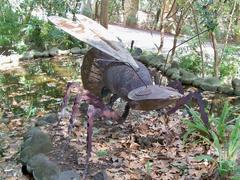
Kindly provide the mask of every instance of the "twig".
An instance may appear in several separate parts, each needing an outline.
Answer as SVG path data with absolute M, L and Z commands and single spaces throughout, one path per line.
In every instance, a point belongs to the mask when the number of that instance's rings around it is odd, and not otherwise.
M 207 29 L 201 32 L 196 35 L 195 35 L 192 37 L 188 39 L 177 45 L 176 45 L 175 49 L 180 46 L 184 44 L 197 37 L 200 36 L 200 35 L 205 33 L 209 31 L 209 29 Z M 164 65 L 163 72 L 165 72 L 166 65 L 168 61 L 168 58 L 170 53 L 173 49 L 174 48 L 171 49 L 168 51 L 166 59 Z M 160 86 L 162 81 L 162 76 L 160 80 Z

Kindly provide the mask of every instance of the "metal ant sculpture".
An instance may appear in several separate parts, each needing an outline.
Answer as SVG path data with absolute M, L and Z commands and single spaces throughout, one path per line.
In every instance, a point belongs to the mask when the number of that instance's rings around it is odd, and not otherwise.
M 67 87 L 67 91 L 63 101 L 62 112 L 66 108 L 68 99 L 72 88 L 77 89 L 77 94 L 75 98 L 71 116 L 69 130 L 73 127 L 73 121 L 76 117 L 81 102 L 84 101 L 89 104 L 87 112 L 88 118 L 87 141 L 87 160 L 86 164 L 87 166 L 91 155 L 92 143 L 92 133 L 93 121 L 95 118 L 102 117 L 111 118 L 122 124 L 129 114 L 130 109 L 143 110 L 147 111 L 165 108 L 170 105 L 176 105 L 173 109 L 169 110 L 168 114 L 175 112 L 180 106 L 190 101 L 193 96 L 197 99 L 200 109 L 202 119 L 206 126 L 208 125 L 208 117 L 204 110 L 204 107 L 200 93 L 190 93 L 186 96 L 183 95 L 183 90 L 177 90 L 172 87 L 179 85 L 176 83 L 171 83 L 172 88 L 153 84 L 151 76 L 148 69 L 140 62 L 133 59 L 130 53 L 126 50 L 121 42 L 103 27 L 94 21 L 82 15 L 77 15 L 77 23 L 64 18 L 55 16 L 49 17 L 50 21 L 59 28 L 76 38 L 92 46 L 93 48 L 89 50 L 84 57 L 82 66 L 81 67 L 81 74 L 83 85 L 83 89 L 78 83 L 69 83 Z M 117 98 L 121 98 L 127 102 L 124 112 L 121 116 L 111 109 L 114 102 Z M 111 93 L 112 96 L 108 104 L 103 104 L 102 97 L 106 92 Z

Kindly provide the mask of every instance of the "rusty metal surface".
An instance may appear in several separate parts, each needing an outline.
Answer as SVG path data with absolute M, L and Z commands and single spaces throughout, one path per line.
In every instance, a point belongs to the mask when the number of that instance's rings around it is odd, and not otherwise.
M 91 92 L 97 96 L 101 97 L 101 93 L 102 89 L 104 86 L 104 82 L 103 77 L 104 67 L 99 67 L 99 65 L 97 63 L 97 59 L 99 58 L 103 58 L 105 57 L 103 53 L 102 52 L 98 50 L 93 48 L 94 49 L 89 50 L 84 57 L 83 62 L 81 68 L 81 75 L 83 86 L 83 87 Z
M 152 79 L 148 69 L 141 63 L 137 61 L 138 66 L 140 67 L 139 71 L 135 71 L 130 67 L 124 64 L 119 63 L 115 63 L 107 69 L 104 73 L 104 83 L 108 89 L 110 89 L 114 94 L 118 94 L 118 96 L 126 100 L 130 100 L 128 98 L 128 93 L 134 89 L 145 85 L 152 85 Z
M 151 85 L 147 87 L 143 86 L 133 90 L 128 94 L 128 98 L 131 100 L 132 100 L 131 104 L 133 108 L 139 110 L 143 110 L 147 111 L 150 110 L 154 110 L 167 107 L 168 106 L 175 103 L 178 100 L 182 97 L 184 96 L 178 92 L 178 91 L 174 89 L 169 87 L 165 87 L 156 85 Z
M 118 61 L 127 63 L 137 70 L 139 68 L 136 62 L 128 51 L 120 41 L 106 29 L 102 26 L 93 20 L 82 15 L 77 15 L 78 22 L 75 22 L 68 19 L 56 16 L 51 16 L 47 18 L 55 25 L 59 28 L 76 38 L 102 51 L 118 60 Z
M 147 100 L 165 100 L 178 99 L 182 97 L 183 95 L 178 92 L 177 90 L 170 87 L 167 87 L 155 85 L 151 85 L 146 87 L 144 86 L 140 87 L 129 92 L 128 97 L 129 99 L 134 101 Z

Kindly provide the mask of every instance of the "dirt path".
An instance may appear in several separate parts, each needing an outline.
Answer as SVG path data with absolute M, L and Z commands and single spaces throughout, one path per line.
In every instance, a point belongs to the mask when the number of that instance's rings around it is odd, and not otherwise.
M 109 25 L 109 29 L 114 35 L 118 37 L 124 42 L 127 47 L 130 47 L 131 41 L 134 40 L 134 46 L 137 47 L 144 49 L 142 50 L 157 52 L 156 44 L 158 46 L 159 46 L 160 40 L 160 33 L 156 32 L 157 31 L 152 32 L 148 30 L 145 30 L 135 29 L 123 27 L 116 25 Z M 165 54 L 171 49 L 173 45 L 173 41 L 174 37 L 171 35 L 165 35 L 164 42 L 163 50 L 163 54 Z M 209 42 L 203 44 L 203 49 L 205 53 L 211 55 L 209 56 L 213 56 L 213 51 L 210 43 Z M 180 37 L 178 43 L 179 43 L 189 38 L 187 37 Z M 186 44 L 185 44 L 180 47 L 185 47 L 188 45 Z

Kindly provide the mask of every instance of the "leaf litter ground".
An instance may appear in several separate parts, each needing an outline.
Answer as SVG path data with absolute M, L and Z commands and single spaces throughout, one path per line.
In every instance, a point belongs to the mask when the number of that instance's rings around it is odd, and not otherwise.
M 198 155 L 205 154 L 212 151 L 205 144 L 197 145 L 194 143 L 194 139 L 190 139 L 188 144 L 184 144 L 181 138 L 185 131 L 185 128 L 181 121 L 183 115 L 182 110 L 168 117 L 159 116 L 157 112 L 152 111 L 148 112 L 132 111 L 126 122 L 122 124 L 111 124 L 109 120 L 101 120 L 99 119 L 94 121 L 93 150 L 90 162 L 90 177 L 100 170 L 104 170 L 111 179 L 186 179 L 203 179 L 213 172 L 215 165 L 207 162 L 199 162 L 194 158 Z M 33 125 L 37 118 L 43 116 L 49 112 L 56 110 L 59 112 L 60 108 L 59 98 L 63 98 L 63 87 L 62 92 L 57 97 L 55 91 L 53 96 L 46 92 L 46 95 L 40 94 L 39 105 L 50 99 L 52 101 L 47 103 L 47 109 L 42 111 L 43 107 L 37 107 L 36 113 L 33 117 L 18 115 L 10 108 L 1 105 L 1 118 L 4 110 L 9 120 L 8 122 L 0 121 L 1 140 L 0 138 L 2 156 L 0 160 L 0 179 L 17 180 L 23 180 L 28 178 L 21 174 L 21 166 L 18 162 L 19 151 L 23 134 Z M 78 119 L 71 135 L 67 134 L 68 124 L 68 118 L 61 121 L 59 125 L 52 125 L 44 127 L 44 130 L 50 134 L 53 140 L 54 148 L 49 157 L 61 166 L 61 170 L 75 169 L 82 173 L 84 168 L 86 153 L 86 119 L 83 117 Z M 45 62 L 43 70 L 47 67 L 56 71 L 60 69 L 56 64 L 62 62 L 63 67 L 73 75 L 67 75 L 66 71 L 60 71 L 55 74 L 40 71 L 41 75 L 48 75 L 47 84 L 51 89 L 60 86 L 56 83 L 63 85 L 77 75 L 73 73 L 71 68 L 77 68 L 74 64 L 70 68 L 68 58 L 57 58 L 50 61 L 55 63 L 54 65 Z M 38 82 L 31 87 L 23 87 L 18 89 L 14 88 L 14 92 L 6 95 L 12 106 L 20 106 L 18 107 L 30 106 L 29 97 L 31 92 L 35 98 L 34 92 L 41 88 L 37 87 Z M 117 101 L 115 107 L 118 111 L 122 110 L 124 105 L 123 101 Z M 17 97 L 25 93 L 28 98 L 20 101 Z M 39 68 L 35 66 L 40 60 L 35 60 L 32 64 L 39 72 Z M 26 65 L 25 61 L 22 65 L 26 70 Z M 60 79 L 51 80 L 57 77 Z

